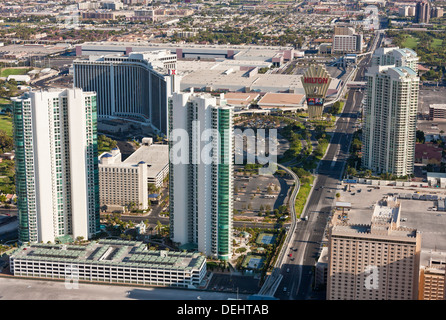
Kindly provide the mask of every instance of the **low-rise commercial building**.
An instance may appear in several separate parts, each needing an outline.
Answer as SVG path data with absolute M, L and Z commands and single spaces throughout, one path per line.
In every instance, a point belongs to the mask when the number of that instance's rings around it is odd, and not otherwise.
M 436 172 L 427 172 L 427 180 L 430 186 L 434 188 L 446 188 L 446 173 Z
M 260 100 L 258 103 L 259 107 L 263 109 L 284 110 L 292 110 L 294 111 L 300 109 L 306 109 L 305 96 L 304 94 L 282 93 L 266 93 Z
M 442 148 L 432 143 L 417 143 L 415 147 L 415 163 L 421 163 L 425 165 L 431 164 L 432 165 L 440 165 L 442 161 Z
M 446 104 L 431 104 L 429 107 L 429 119 L 432 120 L 446 120 Z
M 241 92 L 229 92 L 224 94 L 228 105 L 233 106 L 235 111 L 246 109 L 248 109 L 251 104 L 256 100 L 257 100 L 260 95 L 258 93 L 252 92 L 245 93 Z

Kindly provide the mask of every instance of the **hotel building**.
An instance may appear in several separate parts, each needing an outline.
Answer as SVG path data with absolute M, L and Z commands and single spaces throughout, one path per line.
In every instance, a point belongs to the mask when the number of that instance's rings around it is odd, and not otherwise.
M 169 105 L 170 127 L 170 167 L 169 171 L 170 193 L 170 234 L 173 241 L 187 247 L 193 248 L 210 256 L 222 259 L 228 259 L 232 254 L 232 247 L 233 181 L 233 108 L 227 106 L 223 98 L 212 97 L 208 94 L 196 94 L 192 92 L 186 93 L 174 93 Z
M 158 133 L 167 134 L 168 124 L 167 108 L 168 99 L 175 90 L 179 90 L 179 78 L 175 75 L 176 65 L 176 56 L 165 49 L 157 51 L 132 53 L 125 55 L 117 55 L 91 56 L 87 59 L 79 59 L 73 61 L 74 86 L 87 91 L 97 92 L 98 118 L 124 117 L 151 124 L 152 128 Z
M 400 219 L 401 205 L 396 198 L 388 197 L 376 203 L 370 224 L 349 224 L 342 215 L 335 214 L 329 230 L 329 242 L 327 292 L 327 300 L 416 300 L 418 296 L 419 265 L 421 245 L 421 234 L 415 229 L 406 228 L 399 225 Z
M 419 296 L 419 300 L 446 300 L 445 282 L 446 278 L 446 254 L 445 252 L 429 250 L 430 251 L 421 251 Z
M 363 49 L 363 38 L 362 34 L 355 33 L 355 29 L 351 27 L 335 27 L 334 29 L 332 49 L 333 52 L 348 53 L 361 53 Z
M 147 209 L 149 204 L 148 195 L 148 184 L 151 183 L 158 187 L 162 186 L 164 180 L 168 174 L 169 166 L 169 158 L 168 145 L 152 144 L 152 138 L 144 138 L 140 147 L 123 162 L 119 148 L 115 148 L 109 152 L 105 152 L 99 156 L 99 176 L 100 206 L 109 208 L 120 206 L 120 210 L 133 203 L 141 210 Z
M 21 97 L 12 99 L 15 149 L 16 155 L 16 187 L 18 199 L 19 242 L 43 242 L 59 240 L 63 241 L 67 237 L 74 239 L 78 237 L 89 238 L 99 231 L 99 203 L 96 116 L 96 95 L 91 92 L 84 92 L 80 89 L 66 89 L 60 90 L 26 93 Z

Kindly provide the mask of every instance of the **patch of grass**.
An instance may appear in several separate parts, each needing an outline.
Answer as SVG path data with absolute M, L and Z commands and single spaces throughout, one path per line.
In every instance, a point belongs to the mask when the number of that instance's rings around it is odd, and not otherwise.
M 311 185 L 313 182 L 314 178 L 315 177 L 311 176 L 309 177 L 310 181 L 301 185 L 295 202 L 295 209 L 297 217 L 300 218 L 300 216 L 307 201 L 307 199 L 311 189 Z
M 443 40 L 441 39 L 435 39 L 437 38 L 433 39 L 431 46 L 431 47 L 436 48 L 438 48 L 442 46 L 442 44 Z
M 11 194 L 15 193 L 15 182 L 14 178 L 15 174 L 15 170 L 14 161 L 12 160 L 3 160 L 0 164 L 0 192 L 7 194 Z
M 11 103 L 11 101 L 7 99 L 3 98 L 0 98 L 0 105 L 10 105 Z
M 7 77 L 10 75 L 24 75 L 28 73 L 31 69 L 32 68 L 3 68 L 5 69 L 1 69 L 0 76 L 3 77 Z
M 403 43 L 403 47 L 408 47 L 406 48 L 414 49 L 418 44 L 418 39 L 414 37 L 410 36 L 407 36 L 407 37 Z
M 12 136 L 12 117 L 10 116 L 4 115 L 0 115 L 0 130 L 4 130 L 9 136 Z

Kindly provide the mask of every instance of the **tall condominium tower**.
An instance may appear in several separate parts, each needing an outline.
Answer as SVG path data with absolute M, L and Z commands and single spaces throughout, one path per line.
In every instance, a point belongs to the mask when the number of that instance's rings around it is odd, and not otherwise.
M 168 51 L 161 50 L 149 52 L 131 53 L 127 56 L 115 55 L 108 55 L 97 57 L 92 56 L 87 60 L 77 60 L 73 61 L 74 77 L 74 86 L 87 91 L 93 91 L 97 93 L 98 118 L 123 117 L 130 118 L 150 124 L 156 132 L 167 134 L 168 124 L 168 118 L 167 109 L 168 99 L 175 90 L 179 89 L 179 79 L 176 75 L 176 56 Z
M 429 2 L 425 0 L 424 0 L 417 2 L 415 9 L 415 21 L 418 23 L 429 23 L 431 10 Z
M 418 296 L 419 269 L 421 246 L 421 235 L 417 230 L 404 227 L 399 225 L 401 209 L 401 205 L 395 197 L 387 197 L 375 205 L 370 224 L 350 224 L 345 220 L 339 220 L 336 213 L 329 231 L 327 293 L 327 300 L 416 300 Z
M 19 98 L 13 98 L 13 116 L 16 157 L 16 187 L 18 198 L 19 224 L 19 241 L 24 242 L 32 242 L 64 240 L 70 235 L 73 240 L 78 237 L 89 238 L 99 230 L 99 205 L 97 143 L 96 94 L 89 92 L 83 92 L 80 88 L 39 92 L 29 92 Z
M 364 123 L 362 140 L 363 144 L 362 166 L 377 173 L 389 173 L 399 176 L 404 176 L 413 173 L 415 153 L 417 108 L 418 104 L 419 78 L 414 70 L 408 67 L 382 66 L 372 66 L 366 73 L 367 84 L 366 93 L 366 101 L 363 112 Z
M 375 50 L 372 56 L 372 66 L 378 66 L 376 65 L 385 66 L 409 67 L 418 73 L 418 66 L 419 58 L 416 53 L 416 52 L 411 49 L 407 48 L 391 47 L 386 48 L 379 48 Z
M 228 259 L 232 254 L 233 177 L 233 109 L 225 105 L 225 100 L 207 95 L 188 93 L 174 93 L 169 107 L 170 125 L 170 179 L 170 219 L 171 237 L 174 242 L 194 248 L 207 255 L 221 259 Z

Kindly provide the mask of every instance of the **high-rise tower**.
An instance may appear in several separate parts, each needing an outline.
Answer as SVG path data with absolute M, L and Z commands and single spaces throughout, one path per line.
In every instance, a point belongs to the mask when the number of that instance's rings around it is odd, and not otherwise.
M 387 64 L 387 58 L 395 57 L 385 53 L 380 59 L 376 59 L 365 75 L 367 80 L 366 97 L 363 114 L 364 119 L 363 136 L 363 147 L 362 166 L 377 173 L 389 173 L 399 176 L 404 176 L 413 173 L 415 153 L 417 108 L 418 104 L 419 78 L 416 71 L 407 65 L 413 64 L 412 57 L 410 63 L 400 55 L 398 61 L 393 60 L 393 65 Z
M 174 91 L 179 89 L 179 79 L 176 74 L 176 55 L 164 50 L 149 52 L 133 52 L 126 56 L 116 55 L 107 55 L 99 57 L 92 56 L 87 60 L 81 59 L 73 61 L 74 73 L 74 86 L 87 91 L 97 92 L 98 118 L 120 117 L 129 118 L 150 124 L 155 131 L 167 134 L 168 124 L 167 106 L 169 98 Z
M 429 2 L 425 0 L 417 2 L 415 9 L 415 21 L 418 23 L 429 23 L 431 10 Z
M 174 93 L 169 105 L 170 129 L 169 141 L 170 145 L 170 224 L 172 240 L 182 245 L 188 245 L 207 255 L 221 259 L 228 259 L 232 253 L 233 175 L 233 111 L 231 107 L 226 106 L 225 100 L 208 95 L 191 93 Z
M 99 217 L 97 140 L 96 95 L 91 92 L 84 92 L 80 89 L 65 89 L 42 92 L 29 92 L 19 98 L 13 98 L 13 116 L 16 157 L 16 187 L 18 198 L 19 222 L 19 241 L 24 242 L 33 242 L 63 240 L 69 235 L 73 240 L 78 237 L 89 238 L 98 231 L 100 226 Z

